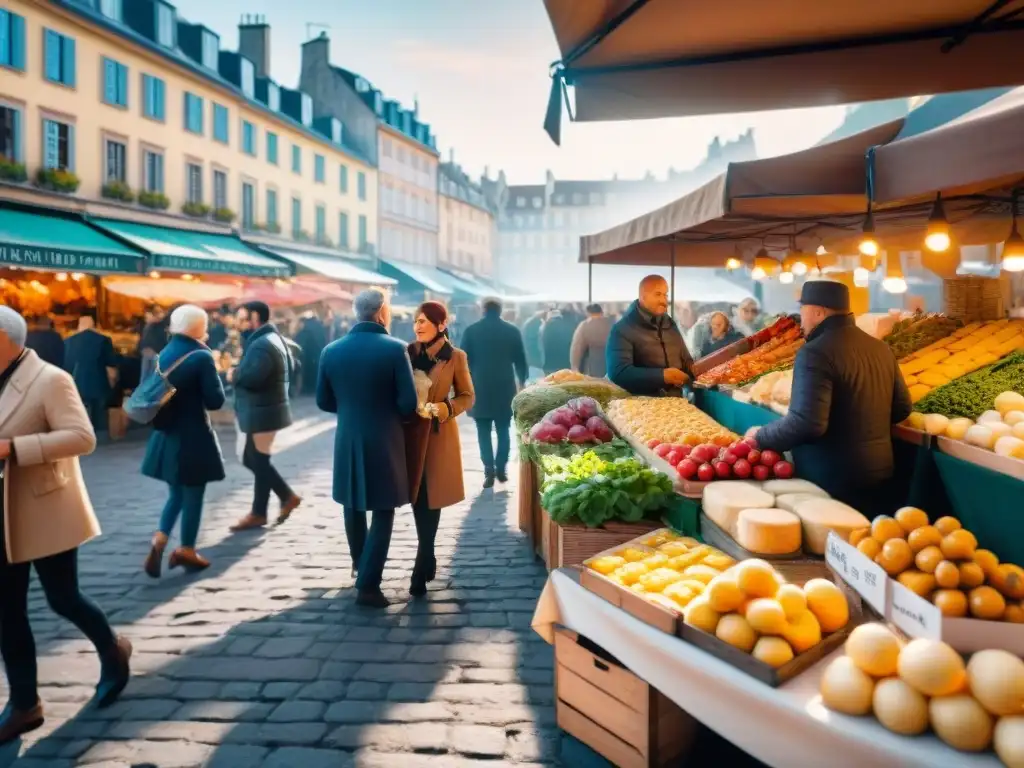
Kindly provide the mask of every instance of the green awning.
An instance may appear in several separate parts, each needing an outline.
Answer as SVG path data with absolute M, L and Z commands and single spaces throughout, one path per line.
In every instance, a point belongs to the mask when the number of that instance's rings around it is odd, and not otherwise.
M 140 273 L 144 266 L 144 255 L 98 231 L 77 217 L 62 215 L 50 215 L 0 207 L 0 265 L 31 269 L 91 273 Z
M 105 219 L 93 219 L 96 225 L 142 249 L 149 255 L 148 265 L 152 269 L 189 273 L 224 274 L 240 276 L 273 278 L 288 277 L 294 272 L 291 266 L 264 255 L 232 236 L 152 226 L 137 223 Z

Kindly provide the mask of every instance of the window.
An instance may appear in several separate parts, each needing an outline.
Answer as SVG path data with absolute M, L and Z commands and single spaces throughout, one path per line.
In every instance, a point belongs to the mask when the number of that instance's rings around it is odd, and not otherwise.
M 340 248 L 348 248 L 350 243 L 349 236 L 349 217 L 347 212 L 339 212 L 339 240 L 338 244 Z
M 184 95 L 184 126 L 187 131 L 201 135 L 203 134 L 203 98 L 191 93 L 187 92 Z
M 0 66 L 21 70 L 25 70 L 25 21 L 23 17 L 6 10 L 0 8 Z
M 366 174 L 360 170 L 357 175 L 357 194 L 359 200 L 364 201 L 367 199 L 367 193 Z
M 59 83 L 71 87 L 75 87 L 75 43 L 74 39 L 57 33 L 48 29 L 44 29 L 44 69 L 46 78 L 52 82 Z
M 213 136 L 214 140 L 225 144 L 229 143 L 229 129 L 228 124 L 229 116 L 227 107 L 214 103 L 213 106 Z M 201 100 L 200 103 L 200 116 L 199 121 L 201 126 L 202 121 L 201 112 Z
M 340 192 L 344 194 L 348 194 L 348 170 L 347 165 L 341 164 L 340 169 L 340 178 L 339 182 Z
M 202 48 L 201 53 L 201 58 L 203 66 L 215 72 L 218 70 L 219 60 L 219 37 L 210 31 L 203 31 L 201 44 Z
M 292 145 L 292 169 L 294 173 L 301 174 L 301 148 L 297 145 Z
M 292 232 L 293 238 L 297 239 L 302 228 L 301 225 L 301 200 L 298 198 L 292 198 Z
M 277 198 L 277 194 L 276 190 L 268 189 L 266 195 L 266 222 L 269 228 L 278 224 Z
M 277 134 L 268 131 L 266 134 L 266 152 L 268 164 L 278 165 L 278 138 Z
M 323 155 L 315 154 L 314 159 L 314 179 L 316 183 L 325 183 L 325 158 Z
M 103 74 L 104 82 L 103 98 L 104 102 L 113 106 L 128 107 L 128 70 L 126 66 L 104 56 L 103 61 Z
M 253 184 L 246 182 L 242 184 L 242 224 L 243 228 L 251 230 L 254 226 L 255 214 L 255 188 Z
M 201 165 L 196 163 L 189 163 L 187 166 L 187 202 L 200 205 L 203 201 L 203 169 Z
M 321 243 L 326 237 L 326 208 L 322 205 L 317 205 L 315 209 L 315 220 L 316 240 Z
M 175 33 L 174 12 L 171 7 L 160 3 L 156 3 L 157 15 L 157 42 L 164 47 L 171 48 L 175 47 Z
M 276 112 L 280 111 L 280 90 L 278 85 L 274 83 L 267 83 L 267 105 L 270 110 Z
M 386 157 L 392 157 L 393 145 L 391 140 L 386 137 L 383 141 L 383 145 L 382 154 Z
M 74 126 L 66 123 L 48 119 L 43 119 L 43 162 L 44 168 L 51 169 L 74 170 Z
M 161 121 L 165 120 L 165 84 L 163 80 L 150 75 L 143 74 L 144 117 Z
M 99 5 L 100 12 L 106 17 L 119 22 L 123 21 L 123 4 L 122 0 L 100 0 Z
M 5 106 L 0 106 L 0 156 L 12 162 L 20 162 L 21 156 L 21 124 L 22 116 L 19 110 Z
M 367 217 L 361 214 L 358 218 L 358 242 L 360 251 L 364 251 L 367 244 Z
M 156 193 L 164 193 L 164 157 L 161 152 L 150 150 L 145 150 L 143 155 L 144 159 L 144 171 L 143 186 L 146 191 Z
M 248 121 L 242 120 L 242 146 L 243 152 L 252 156 L 256 156 L 256 128 L 254 124 Z
M 124 183 L 127 177 L 126 170 L 126 165 L 127 147 L 123 142 L 107 139 L 105 142 L 105 156 L 106 160 L 105 177 L 105 182 L 119 182 Z
M 241 88 L 245 96 L 249 99 L 255 98 L 255 68 L 253 62 L 243 58 L 240 62 L 240 74 Z
M 227 194 L 227 175 L 225 171 L 218 170 L 214 170 L 213 175 L 213 201 L 214 209 L 223 209 L 228 207 Z

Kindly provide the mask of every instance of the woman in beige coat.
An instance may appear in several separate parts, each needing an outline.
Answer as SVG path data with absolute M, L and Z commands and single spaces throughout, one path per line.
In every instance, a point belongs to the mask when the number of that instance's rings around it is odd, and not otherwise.
M 9 687 L 9 699 L 0 717 L 0 743 L 11 741 L 43 724 L 43 710 L 38 697 L 35 646 L 29 621 L 27 599 L 31 568 L 35 569 L 50 607 L 59 615 L 74 623 L 94 644 L 100 657 L 102 671 L 95 701 L 99 707 L 113 703 L 128 682 L 131 646 L 127 639 L 116 637 L 103 611 L 79 590 L 77 548 L 100 533 L 80 470 L 78 456 L 91 453 L 97 440 L 72 378 L 62 370 L 43 362 L 33 351 L 24 349 L 27 330 L 24 320 L 10 308 L 0 306 L 0 459 L 2 494 L 0 541 L 0 647 Z
M 471 408 L 474 400 L 474 391 L 465 352 L 452 346 L 447 335 L 448 314 L 444 305 L 437 302 L 424 302 L 417 311 L 413 325 L 417 341 L 409 345 L 408 349 L 414 373 L 429 376 L 430 385 L 422 415 L 416 416 L 406 429 L 406 447 L 410 478 L 410 488 L 418 540 L 418 547 L 409 592 L 414 596 L 425 595 L 427 583 L 436 577 L 436 561 L 434 543 L 440 520 L 440 509 L 462 502 L 465 498 L 459 429 L 455 418 Z

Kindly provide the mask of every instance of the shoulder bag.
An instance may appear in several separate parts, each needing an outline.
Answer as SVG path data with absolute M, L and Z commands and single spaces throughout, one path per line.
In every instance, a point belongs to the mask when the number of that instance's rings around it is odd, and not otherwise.
M 161 371 L 158 357 L 156 361 L 156 366 L 152 375 L 146 377 L 132 393 L 122 407 L 129 419 L 140 424 L 150 424 L 159 412 L 175 395 L 177 390 L 170 382 L 168 378 L 173 371 L 192 355 L 209 351 L 204 349 L 197 349 L 189 352 L 178 359 L 165 371 Z

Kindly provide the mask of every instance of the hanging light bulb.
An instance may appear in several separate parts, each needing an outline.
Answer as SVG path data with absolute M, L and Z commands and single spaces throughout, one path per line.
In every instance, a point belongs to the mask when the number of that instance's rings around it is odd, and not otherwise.
M 727 259 L 725 264 L 725 268 L 730 271 L 733 271 L 739 269 L 743 266 L 743 262 L 738 258 L 736 256 L 732 256 Z
M 779 282 L 786 285 L 794 283 L 795 278 L 793 273 L 788 271 L 783 271 L 779 276 Z
M 862 237 L 858 244 L 858 249 L 861 254 L 872 257 L 877 256 L 880 251 L 880 247 L 878 241 L 875 236 L 875 230 L 873 216 L 870 209 L 866 215 L 862 230 Z
M 900 255 L 897 253 L 894 259 L 891 254 L 887 254 L 886 259 L 886 274 L 882 284 L 883 290 L 889 293 L 898 294 L 906 293 L 908 287 L 902 269 Z
M 84 277 L 83 273 L 77 273 L 77 272 L 71 274 L 71 279 L 75 281 L 81 281 Z
M 1024 241 L 1014 221 L 1012 230 L 1003 245 L 1001 260 L 1001 268 L 1008 272 L 1019 272 L 1024 271 Z
M 871 272 L 863 266 L 857 266 L 853 272 L 853 278 L 854 286 L 861 288 L 868 287 L 870 280 L 870 276 Z
M 68 280 L 68 273 L 64 272 L 58 272 L 55 276 L 56 282 L 64 282 Z
M 757 253 L 754 259 L 753 268 L 751 273 L 751 277 L 756 280 L 762 280 L 774 274 L 779 268 L 779 262 L 770 256 L 763 246 Z
M 944 252 L 951 246 L 950 228 L 944 210 L 940 194 L 938 194 L 928 221 L 925 243 L 925 247 L 932 252 Z
M 756 266 L 752 268 L 751 274 L 751 278 L 757 281 L 764 280 L 767 276 L 766 271 L 760 267 Z
M 816 250 L 816 255 L 819 256 L 827 255 L 828 251 L 823 244 L 820 244 Z

